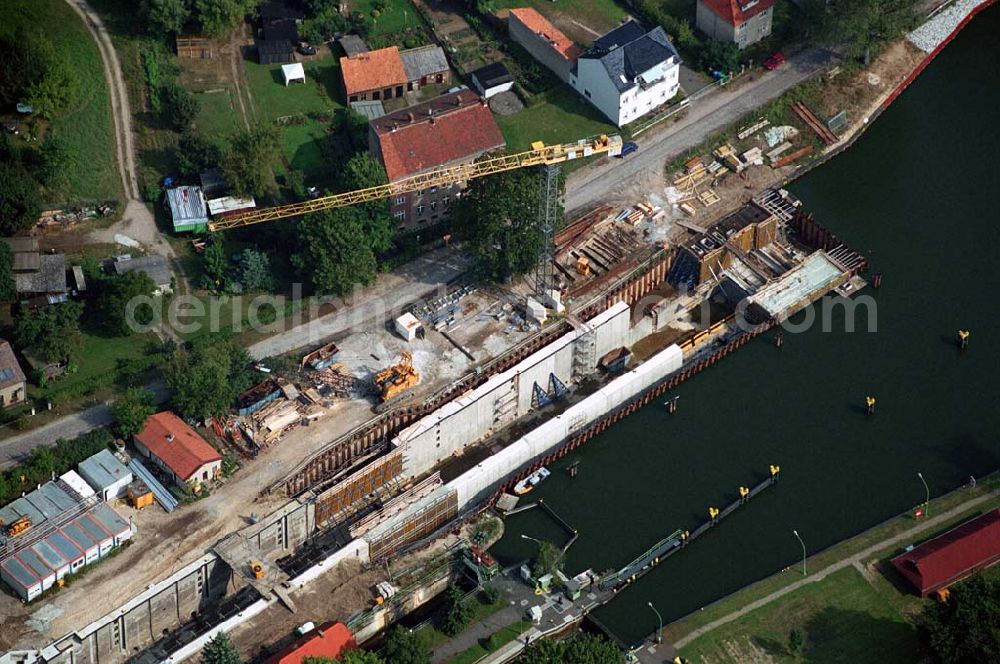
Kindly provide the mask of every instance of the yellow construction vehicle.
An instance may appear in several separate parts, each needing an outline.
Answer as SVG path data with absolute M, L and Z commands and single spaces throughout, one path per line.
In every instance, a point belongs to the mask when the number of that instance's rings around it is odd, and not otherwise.
M 546 145 L 542 142 L 534 142 L 531 149 L 523 152 L 445 167 L 383 185 L 333 195 L 281 206 L 249 210 L 211 221 L 208 226 L 211 231 L 219 231 L 239 227 L 378 200 L 431 188 L 445 186 L 500 172 L 538 165 L 553 166 L 572 160 L 602 154 L 613 156 L 620 154 L 623 144 L 620 136 L 601 135 L 562 145 Z
M 412 366 L 412 354 L 408 351 L 403 351 L 399 362 L 376 374 L 374 378 L 374 382 L 383 403 L 389 402 L 417 384 L 420 379 L 419 372 Z
M 263 579 L 265 575 L 265 571 L 263 566 L 261 562 L 257 561 L 252 561 L 249 565 L 251 573 L 254 579 Z
M 586 257 L 582 256 L 577 259 L 576 267 L 576 271 L 581 275 L 586 277 L 591 274 L 590 260 Z
M 16 537 L 31 528 L 31 519 L 27 516 L 22 516 L 6 526 L 6 534 L 10 537 Z

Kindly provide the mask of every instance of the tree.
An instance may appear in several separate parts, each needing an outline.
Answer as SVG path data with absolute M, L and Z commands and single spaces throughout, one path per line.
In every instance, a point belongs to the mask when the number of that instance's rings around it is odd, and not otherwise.
M 452 217 L 456 233 L 465 239 L 483 277 L 498 280 L 527 273 L 537 265 L 542 238 L 538 222 L 540 194 L 540 181 L 536 169 L 518 169 L 473 180 L 458 204 L 458 209 Z
M 215 290 L 224 290 L 226 282 L 226 278 L 230 267 L 228 258 L 222 241 L 217 239 L 205 249 L 203 256 L 203 267 L 206 276 Z
M 145 272 L 133 271 L 120 276 L 102 279 L 97 286 L 99 293 L 95 300 L 91 318 L 96 322 L 97 326 L 108 334 L 115 336 L 128 336 L 136 332 L 136 324 L 143 326 L 148 325 L 153 318 L 152 304 L 135 299 L 151 297 L 156 287 L 152 279 Z M 129 302 L 137 302 L 129 312 Z
M 0 242 L 0 302 L 5 302 L 15 300 L 17 296 L 16 289 L 12 274 L 13 260 L 13 256 L 9 246 L 5 242 Z
M 582 633 L 565 642 L 564 648 L 563 661 L 569 664 L 621 664 L 625 661 L 622 653 L 613 642 L 603 636 L 586 633 Z
M 37 221 L 40 210 L 38 202 L 38 184 L 25 167 L 19 163 L 0 163 L 0 234 L 6 236 L 13 235 L 32 226 Z
M 15 320 L 13 332 L 14 342 L 22 348 L 31 346 L 46 362 L 69 362 L 75 360 L 80 345 L 79 322 L 83 312 L 83 304 L 75 301 L 68 301 L 34 310 L 23 310 Z
M 172 392 L 172 406 L 182 417 L 199 420 L 223 414 L 228 411 L 238 395 L 250 387 L 255 378 L 250 369 L 251 358 L 245 349 L 226 337 L 216 335 L 197 338 L 186 347 L 177 349 L 164 366 L 164 376 Z
M 474 614 L 474 609 L 464 597 L 460 587 L 451 584 L 446 592 L 445 600 L 440 610 L 439 617 L 439 629 L 448 636 L 455 636 L 464 630 Z
M 292 257 L 292 263 L 310 282 L 314 290 L 320 294 L 344 295 L 356 284 L 368 285 L 375 279 L 377 264 L 364 231 L 364 213 L 355 206 L 306 215 L 297 225 L 299 244 L 298 251 Z
M 267 253 L 250 248 L 246 248 L 240 256 L 240 279 L 243 289 L 248 291 L 261 290 L 270 290 L 273 286 L 273 278 L 270 263 L 270 259 Z
M 280 148 L 278 131 L 275 126 L 258 125 L 249 129 L 239 130 L 232 135 L 229 148 L 223 156 L 222 165 L 226 180 L 237 197 L 262 197 L 275 191 L 277 187 L 274 175 L 274 168 L 277 163 Z
M 242 660 L 239 655 L 238 651 L 232 643 L 227 633 L 221 632 L 209 640 L 202 651 L 202 655 L 201 660 L 202 664 L 242 664 Z
M 61 188 L 67 184 L 69 176 L 78 161 L 78 154 L 70 144 L 58 135 L 49 135 L 45 140 L 39 151 L 40 165 L 38 172 L 42 183 L 50 190 Z
M 174 33 L 180 33 L 190 16 L 189 3 L 185 0 L 143 0 L 141 13 L 145 16 L 145 21 L 148 33 L 158 36 Z
M 383 655 L 388 664 L 431 664 L 430 654 L 421 637 L 397 625 L 390 630 L 384 642 Z
M 189 128 L 195 121 L 199 112 L 200 104 L 194 95 L 176 83 L 172 83 L 163 87 L 161 97 L 164 103 L 164 111 L 169 121 L 175 129 L 182 130 Z
M 739 67 L 740 53 L 739 49 L 735 43 L 714 39 L 710 39 L 702 52 L 701 59 L 701 64 L 704 69 L 714 69 L 727 74 L 735 71 Z
M 533 562 L 532 573 L 536 579 L 547 574 L 554 573 L 561 565 L 563 554 L 562 550 L 551 542 L 543 541 L 538 544 L 538 552 Z
M 222 160 L 222 152 L 218 146 L 193 129 L 186 129 L 182 134 L 177 147 L 175 158 L 178 170 L 184 176 L 193 177 L 210 168 L 218 167 Z
M 194 0 L 194 15 L 200 24 L 204 33 L 213 37 L 220 37 L 229 34 L 242 20 L 244 16 L 251 8 L 255 4 L 246 0 Z
M 825 6 L 825 13 L 821 14 L 822 25 L 819 32 L 827 43 L 846 46 L 846 56 L 866 63 L 881 50 L 884 44 L 900 37 L 916 23 L 916 0 L 830 0 Z
M 788 648 L 791 653 L 797 655 L 803 651 L 805 644 L 805 632 L 799 627 L 793 627 L 789 634 L 789 641 Z
M 926 604 L 923 617 L 923 628 L 929 639 L 931 648 L 939 660 L 945 664 L 965 662 L 1000 662 L 1000 580 L 978 574 L 951 587 L 947 601 Z
M 146 421 L 155 411 L 152 393 L 147 389 L 140 387 L 134 387 L 128 389 L 124 395 L 115 401 L 111 409 L 116 425 L 116 432 L 125 439 L 142 430 Z
M 336 659 L 328 657 L 307 657 L 302 660 L 304 664 L 394 664 L 393 662 L 385 660 L 376 653 L 360 649 L 356 649 L 346 652 Z
M 80 81 L 63 48 L 57 48 L 50 38 L 40 29 L 32 27 L 26 30 L 15 27 L 14 22 L 9 22 L 0 28 L 0 52 L 3 56 L 0 60 L 0 107 L 12 106 L 19 102 L 26 102 L 34 107 L 35 113 L 50 119 L 67 108 L 69 104 L 79 97 Z
M 357 205 L 364 213 L 364 232 L 374 253 L 385 252 L 391 246 L 394 227 L 388 199 L 380 200 Z M 351 157 L 345 165 L 341 173 L 341 181 L 344 192 L 383 185 L 388 182 L 385 170 L 380 163 L 367 152 L 361 152 Z

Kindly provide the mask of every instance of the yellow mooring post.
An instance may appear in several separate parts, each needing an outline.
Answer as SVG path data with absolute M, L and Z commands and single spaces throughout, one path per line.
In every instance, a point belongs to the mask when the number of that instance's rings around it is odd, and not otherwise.
M 958 344 L 961 349 L 965 350 L 968 346 L 970 334 L 969 330 L 958 330 L 957 335 Z

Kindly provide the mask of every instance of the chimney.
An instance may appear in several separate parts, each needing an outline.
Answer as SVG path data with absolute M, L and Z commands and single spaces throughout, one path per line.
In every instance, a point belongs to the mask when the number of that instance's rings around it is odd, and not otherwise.
M 166 438 L 167 442 L 173 442 L 175 438 L 176 437 L 172 434 L 167 434 Z

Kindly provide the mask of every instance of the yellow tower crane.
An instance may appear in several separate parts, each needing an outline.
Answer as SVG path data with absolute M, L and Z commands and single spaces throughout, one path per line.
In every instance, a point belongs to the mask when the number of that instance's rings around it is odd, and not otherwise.
M 530 150 L 513 154 L 489 158 L 475 162 L 446 167 L 386 184 L 275 207 L 250 210 L 211 221 L 208 226 L 211 231 L 219 231 L 363 203 L 430 188 L 450 185 L 501 172 L 532 166 L 556 166 L 567 161 L 602 154 L 615 156 L 621 153 L 622 140 L 619 135 L 603 135 L 560 145 L 546 145 L 542 142 L 534 142 Z

